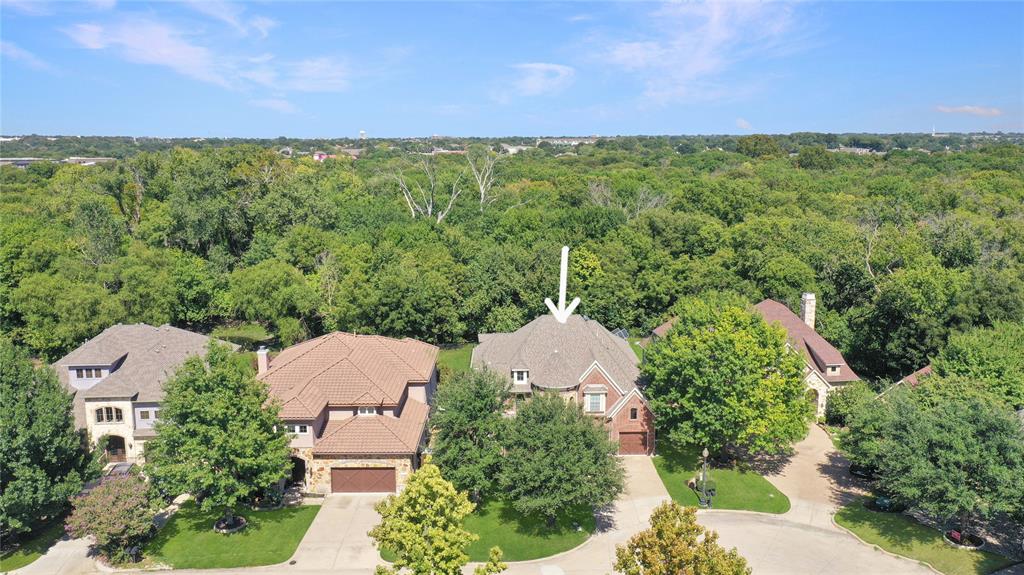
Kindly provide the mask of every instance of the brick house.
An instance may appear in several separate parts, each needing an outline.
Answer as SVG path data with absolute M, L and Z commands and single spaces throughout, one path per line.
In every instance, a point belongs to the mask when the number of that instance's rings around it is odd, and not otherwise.
M 437 385 L 437 347 L 408 338 L 400 340 L 378 336 L 334 332 L 287 348 L 271 359 L 265 348 L 257 352 L 258 378 L 269 386 L 270 394 L 282 403 L 280 417 L 292 437 L 293 481 L 301 483 L 310 493 L 355 492 L 395 492 L 403 487 L 409 475 L 420 464 L 420 453 L 426 442 L 429 406 Z
M 91 442 L 95 443 L 102 436 L 107 436 L 106 457 L 111 462 L 142 462 L 145 441 L 155 437 L 154 425 L 159 418 L 161 402 L 164 396 L 163 385 L 186 359 L 192 356 L 205 356 L 211 337 L 166 325 L 155 327 L 145 324 L 122 325 L 118 324 L 106 329 L 53 364 L 58 378 L 74 396 L 73 409 L 77 427 L 86 430 Z
M 753 309 L 762 316 L 767 323 L 780 325 L 787 333 L 787 347 L 800 354 L 805 363 L 805 375 L 804 380 L 807 386 L 815 392 L 816 415 L 820 417 L 824 415 L 827 397 L 832 391 L 846 384 L 861 379 L 847 363 L 840 352 L 819 334 L 815 331 L 816 307 L 816 299 L 814 293 L 803 293 L 801 300 L 801 313 L 799 317 L 782 303 L 771 299 L 766 299 L 755 305 Z M 652 336 L 654 340 L 666 336 L 676 322 L 674 317 L 654 330 Z
M 652 413 L 639 386 L 640 375 L 637 357 L 626 340 L 611 333 L 596 321 L 572 314 L 564 325 L 548 314 L 538 317 L 513 333 L 482 333 L 472 355 L 472 366 L 477 369 L 488 369 L 511 378 L 513 395 L 518 401 L 540 391 L 558 393 L 567 400 L 578 403 L 586 413 L 601 420 L 613 441 L 619 443 L 619 454 L 651 455 L 655 447 L 655 432 Z

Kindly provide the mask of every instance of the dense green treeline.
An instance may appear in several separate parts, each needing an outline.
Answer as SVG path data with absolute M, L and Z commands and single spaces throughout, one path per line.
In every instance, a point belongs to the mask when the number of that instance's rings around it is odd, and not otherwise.
M 475 143 L 468 154 L 427 156 L 380 146 L 354 160 L 283 159 L 275 150 L 251 145 L 199 150 L 181 148 L 135 155 L 111 165 L 5 167 L 0 173 L 0 318 L 3 330 L 44 358 L 54 359 L 114 322 L 170 323 L 202 330 L 242 322 L 262 323 L 284 344 L 333 329 L 416 337 L 440 343 L 471 339 L 480 331 L 514 329 L 545 310 L 542 298 L 556 296 L 559 246 L 572 245 L 570 293 L 583 299 L 579 311 L 611 328 L 626 327 L 641 333 L 658 324 L 677 299 L 711 290 L 733 291 L 753 301 L 768 296 L 795 306 L 802 291 L 818 292 L 818 329 L 839 346 L 859 373 L 872 378 L 897 377 L 924 365 L 952 333 L 1002 320 L 1024 320 L 1024 147 L 1005 145 L 958 153 L 891 152 L 883 156 L 839 154 L 808 146 L 792 157 L 771 141 L 749 140 L 738 145 L 746 154 L 715 150 L 681 154 L 670 146 L 650 150 L 601 145 L 578 146 L 574 156 L 538 149 L 497 157 Z M 478 175 L 493 161 L 493 185 Z

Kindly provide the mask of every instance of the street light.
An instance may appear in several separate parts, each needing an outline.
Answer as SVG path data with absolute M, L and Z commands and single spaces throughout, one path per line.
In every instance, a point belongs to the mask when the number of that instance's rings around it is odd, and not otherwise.
M 711 508 L 711 499 L 708 493 L 707 487 L 708 475 L 708 462 L 709 452 L 706 446 L 702 451 L 702 458 L 701 489 L 702 497 L 701 503 L 706 507 Z

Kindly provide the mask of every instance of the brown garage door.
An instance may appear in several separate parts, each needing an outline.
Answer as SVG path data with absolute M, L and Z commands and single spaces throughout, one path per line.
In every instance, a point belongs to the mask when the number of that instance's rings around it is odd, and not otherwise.
M 624 432 L 619 434 L 619 454 L 631 454 L 642 455 L 647 453 L 647 432 Z
M 396 488 L 396 476 L 394 468 L 331 468 L 331 485 L 333 493 L 363 493 L 394 492 Z

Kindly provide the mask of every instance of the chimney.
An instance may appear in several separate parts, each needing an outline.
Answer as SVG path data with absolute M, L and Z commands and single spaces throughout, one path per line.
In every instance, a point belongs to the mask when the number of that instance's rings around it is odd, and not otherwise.
M 811 329 L 815 329 L 816 309 L 816 299 L 814 293 L 806 292 L 802 294 L 801 301 L 801 318 Z
M 261 375 L 267 371 L 269 366 L 268 349 L 264 346 L 260 346 L 256 353 L 257 357 L 257 367 L 258 375 Z

